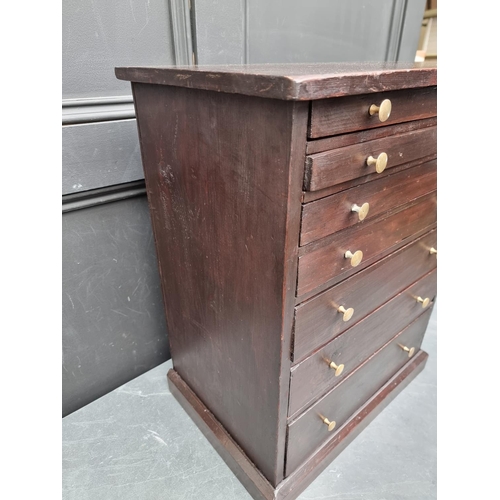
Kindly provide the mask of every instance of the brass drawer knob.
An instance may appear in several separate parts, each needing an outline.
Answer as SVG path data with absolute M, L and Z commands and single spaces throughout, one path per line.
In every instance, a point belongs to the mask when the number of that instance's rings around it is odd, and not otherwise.
M 329 433 L 330 432 L 335 428 L 336 424 L 336 422 L 335 421 L 331 421 L 327 418 L 322 416 L 320 417 L 325 425 L 327 425 L 328 429 Z
M 356 204 L 353 205 L 351 209 L 352 212 L 357 212 L 360 221 L 364 220 L 368 214 L 369 210 L 369 203 L 362 203 L 361 207 Z
M 431 247 L 429 251 L 430 254 L 432 255 L 436 254 L 437 256 L 437 249 L 436 249 L 433 247 Z
M 350 251 L 346 251 L 344 255 L 345 258 L 350 259 L 351 266 L 354 267 L 358 266 L 361 262 L 363 257 L 363 252 L 359 250 L 354 252 L 354 254 Z
M 375 158 L 371 155 L 367 158 L 366 162 L 368 166 L 375 165 L 375 169 L 377 173 L 382 173 L 385 169 L 387 165 L 388 161 L 388 155 L 384 152 L 383 152 L 379 154 L 377 158 Z
M 389 99 L 385 99 L 378 105 L 372 104 L 369 109 L 370 116 L 378 115 L 380 122 L 385 122 L 390 116 L 392 109 L 392 104 Z
M 345 309 L 344 305 L 337 308 L 337 310 L 338 312 L 343 314 L 343 321 L 345 322 L 349 321 L 352 317 L 354 312 L 354 309 L 352 308 Z
M 415 347 L 412 347 L 410 348 L 404 345 L 400 344 L 397 345 L 404 351 L 408 353 L 408 357 L 411 358 L 415 352 Z
M 423 298 L 419 296 L 416 299 L 417 302 L 422 304 L 422 308 L 426 308 L 430 303 L 430 298 Z
M 337 365 L 332 361 L 328 363 L 330 368 L 335 370 L 335 377 L 337 377 L 341 375 L 344 369 L 344 364 Z

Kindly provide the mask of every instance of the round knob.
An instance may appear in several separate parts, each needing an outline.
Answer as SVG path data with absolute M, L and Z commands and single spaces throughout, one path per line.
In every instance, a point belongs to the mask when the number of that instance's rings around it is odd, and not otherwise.
M 436 249 L 433 247 L 431 247 L 429 251 L 430 254 L 432 255 L 436 254 L 437 256 L 437 249 Z
M 400 348 L 404 351 L 408 353 L 408 357 L 411 358 L 413 355 L 415 351 L 415 347 L 412 347 L 410 348 L 401 344 L 398 344 Z
M 430 298 L 425 298 L 425 299 L 419 296 L 416 299 L 417 302 L 422 304 L 422 308 L 426 308 L 430 303 Z
M 352 212 L 357 212 L 360 221 L 364 220 L 368 214 L 369 210 L 369 203 L 363 203 L 361 207 L 356 204 L 353 205 L 351 209 Z
M 372 104 L 369 109 L 370 116 L 378 115 L 380 122 L 385 122 L 390 116 L 392 109 L 392 104 L 389 99 L 385 99 L 378 105 Z
M 381 152 L 376 159 L 372 156 L 369 156 L 366 161 L 367 165 L 372 166 L 370 165 L 375 165 L 375 169 L 377 173 L 382 173 L 385 169 L 387 165 L 388 160 L 388 156 L 385 152 Z
M 328 429 L 329 433 L 330 432 L 335 428 L 336 424 L 336 422 L 335 421 L 331 421 L 327 418 L 326 417 L 322 417 L 322 419 L 323 423 L 327 425 Z
M 338 312 L 343 314 L 343 321 L 345 322 L 349 321 L 352 317 L 354 312 L 354 309 L 352 308 L 345 309 L 344 306 L 340 306 L 337 310 Z
M 329 364 L 329 366 L 330 368 L 335 370 L 335 377 L 337 377 L 341 375 L 344 369 L 344 364 L 336 365 L 332 360 Z
M 348 259 L 350 259 L 351 266 L 354 267 L 358 266 L 361 262 L 363 257 L 363 252 L 359 250 L 354 253 L 354 254 L 350 251 L 345 252 L 344 257 Z

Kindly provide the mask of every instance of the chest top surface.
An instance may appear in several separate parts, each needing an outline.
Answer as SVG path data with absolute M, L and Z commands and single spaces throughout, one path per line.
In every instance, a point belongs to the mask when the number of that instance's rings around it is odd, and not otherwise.
M 401 89 L 432 86 L 437 84 L 437 69 L 434 63 L 372 63 L 355 63 L 273 64 L 243 65 L 199 66 L 116 67 L 115 72 L 117 78 L 134 82 L 156 84 L 201 89 L 229 93 L 234 93 L 286 100 L 312 100 Z

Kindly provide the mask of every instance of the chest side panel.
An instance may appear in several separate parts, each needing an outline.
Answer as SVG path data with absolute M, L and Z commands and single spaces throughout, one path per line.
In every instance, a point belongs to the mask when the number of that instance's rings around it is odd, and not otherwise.
M 304 161 L 308 104 L 156 85 L 134 84 L 134 89 L 146 182 L 156 241 L 174 368 L 222 424 L 269 481 L 276 484 L 283 476 L 286 405 L 289 381 L 289 350 L 292 322 L 300 212 L 300 192 Z

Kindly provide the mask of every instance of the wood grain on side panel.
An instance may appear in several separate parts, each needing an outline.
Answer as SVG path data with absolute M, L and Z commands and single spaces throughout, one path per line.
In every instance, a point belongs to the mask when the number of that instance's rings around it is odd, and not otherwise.
M 308 105 L 297 103 L 174 87 L 134 84 L 134 91 L 147 189 L 155 234 L 174 369 L 217 418 L 274 487 L 283 477 L 286 418 L 289 381 L 289 349 L 292 324 L 300 212 L 300 178 L 303 168 Z

